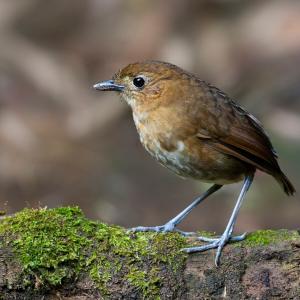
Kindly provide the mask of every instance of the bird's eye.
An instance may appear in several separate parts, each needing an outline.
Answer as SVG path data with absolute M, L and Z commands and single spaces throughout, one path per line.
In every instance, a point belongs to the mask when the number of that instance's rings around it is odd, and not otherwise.
M 142 88 L 145 84 L 145 79 L 143 77 L 139 76 L 137 78 L 136 76 L 133 80 L 133 84 L 138 88 Z

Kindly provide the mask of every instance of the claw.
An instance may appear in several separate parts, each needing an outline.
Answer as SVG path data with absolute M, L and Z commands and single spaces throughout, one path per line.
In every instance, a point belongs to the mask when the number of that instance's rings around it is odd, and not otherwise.
M 128 229 L 129 232 L 145 232 L 149 231 L 156 232 L 165 232 L 167 231 L 165 227 L 163 226 L 157 226 L 149 227 L 139 226 L 137 227 L 136 227 Z
M 199 236 L 198 238 L 197 236 L 197 240 L 199 240 L 205 242 L 215 242 L 219 240 L 220 238 L 221 237 L 216 237 L 212 238 L 212 237 Z M 230 237 L 229 240 L 231 242 L 235 242 L 244 240 L 247 234 L 247 232 L 243 233 L 242 235 Z
M 164 233 L 169 232 L 176 232 L 186 237 L 189 236 L 196 235 L 196 233 L 194 232 L 187 232 L 177 229 L 173 223 L 166 223 L 165 225 L 149 227 L 140 226 L 128 229 L 127 231 L 130 232 L 147 232 L 145 231 L 160 232 Z
M 233 237 L 229 237 L 227 233 L 224 233 L 221 237 L 217 238 L 199 237 L 198 239 L 202 241 L 209 242 L 209 243 L 205 245 L 187 248 L 184 248 L 181 250 L 187 253 L 203 252 L 212 249 L 217 248 L 215 259 L 215 265 L 218 266 L 220 262 L 220 259 L 222 251 L 225 246 L 228 242 L 236 242 L 245 239 L 246 235 L 246 233 L 242 234 L 243 235 Z
M 213 249 L 217 247 L 217 243 L 215 242 L 211 243 L 206 245 L 193 247 L 188 248 L 184 248 L 181 250 L 187 253 L 203 252 L 208 250 Z
M 177 231 L 177 229 L 175 229 L 175 227 L 173 223 L 167 223 L 164 225 L 160 226 L 146 227 L 140 226 L 128 229 L 128 231 L 133 232 L 144 232 L 148 231 L 157 232 L 161 232 L 163 233 L 168 232 Z

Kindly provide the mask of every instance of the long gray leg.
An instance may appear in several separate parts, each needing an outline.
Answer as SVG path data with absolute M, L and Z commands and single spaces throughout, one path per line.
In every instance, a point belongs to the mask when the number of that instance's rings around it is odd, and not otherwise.
M 164 232 L 177 231 L 183 234 L 184 235 L 188 235 L 193 233 L 186 233 L 176 229 L 175 228 L 192 210 L 194 208 L 198 205 L 210 195 L 217 191 L 218 190 L 222 187 L 222 185 L 218 185 L 216 184 L 211 187 L 204 193 L 200 196 L 195 199 L 192 203 L 181 212 L 169 221 L 164 225 L 160 226 L 148 227 L 138 226 L 140 227 L 131 228 L 130 231 L 138 232 L 141 231 L 147 231 Z
M 203 246 L 187 248 L 183 249 L 186 253 L 200 252 L 215 248 L 217 248 L 217 251 L 215 259 L 215 264 L 218 265 L 219 263 L 222 250 L 229 240 L 235 225 L 238 213 L 244 199 L 246 193 L 250 187 L 253 180 L 254 175 L 252 174 L 246 176 L 244 182 L 243 186 L 237 201 L 230 218 L 225 230 L 221 237 L 216 239 L 211 239 L 211 243 L 208 244 Z M 237 240 L 241 240 L 242 237 L 246 237 L 243 235 Z

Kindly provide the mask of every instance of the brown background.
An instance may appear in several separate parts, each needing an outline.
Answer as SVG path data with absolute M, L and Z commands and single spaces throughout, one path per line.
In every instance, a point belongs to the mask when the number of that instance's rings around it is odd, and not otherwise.
M 194 181 L 180 179 L 159 165 L 141 148 L 128 106 L 120 102 L 116 94 L 98 93 L 90 88 L 96 81 L 108 79 L 120 68 L 131 62 L 147 59 L 157 59 L 169 61 L 197 74 L 202 78 L 220 87 L 260 119 L 269 133 L 280 156 L 280 163 L 299 191 L 300 157 L 300 1 L 189 1 L 171 0 L 157 1 L 135 0 L 56 0 L 48 1 L 26 0 L 2 0 L 0 6 L 0 208 L 12 213 L 24 207 L 79 205 L 89 217 L 128 226 L 162 224 L 184 207 L 197 195 L 206 189 L 207 185 Z M 272 178 L 259 172 L 239 216 L 237 231 L 248 231 L 260 228 L 300 228 L 300 196 L 286 197 Z M 182 227 L 189 230 L 197 228 L 220 231 L 224 228 L 240 188 L 239 184 L 227 186 L 193 212 Z

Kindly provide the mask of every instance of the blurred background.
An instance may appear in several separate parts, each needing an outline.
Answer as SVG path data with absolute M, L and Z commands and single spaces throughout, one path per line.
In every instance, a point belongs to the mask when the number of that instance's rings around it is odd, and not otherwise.
M 162 1 L 130 0 L 55 0 L 49 1 L 27 0 L 0 0 L 0 209 L 13 213 L 25 207 L 79 205 L 88 217 L 130 227 L 140 225 L 161 225 L 175 215 L 209 186 L 193 180 L 183 180 L 162 167 L 147 154 L 140 144 L 129 109 L 114 93 L 99 93 L 90 88 L 98 81 L 111 78 L 116 71 L 131 62 L 148 59 L 164 60 L 178 65 L 221 88 L 261 120 L 267 130 L 280 157 L 280 164 L 300 193 L 300 4 L 297 0 L 275 1 L 234 1 L 218 0 L 196 1 L 166 0 Z M 236 231 L 249 231 L 261 228 L 300 228 L 300 194 L 288 198 L 270 176 L 258 172 L 256 178 L 239 215 Z M 224 229 L 242 184 L 228 185 L 194 210 L 181 227 L 187 230 L 200 229 L 220 232 Z

